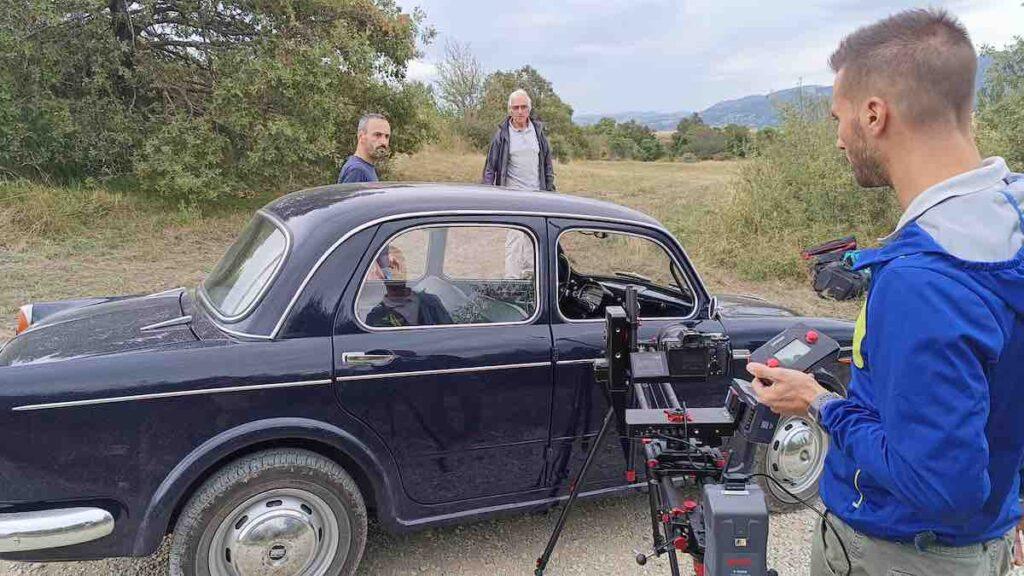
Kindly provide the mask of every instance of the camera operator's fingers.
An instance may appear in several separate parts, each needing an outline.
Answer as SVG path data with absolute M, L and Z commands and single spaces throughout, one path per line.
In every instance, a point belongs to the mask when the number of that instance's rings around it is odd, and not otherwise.
M 790 370 L 782 368 L 771 368 L 764 364 L 756 362 L 750 362 L 745 366 L 748 372 L 757 378 L 763 381 L 767 381 L 766 384 L 767 384 L 777 381 L 784 376 L 786 372 L 790 372 Z

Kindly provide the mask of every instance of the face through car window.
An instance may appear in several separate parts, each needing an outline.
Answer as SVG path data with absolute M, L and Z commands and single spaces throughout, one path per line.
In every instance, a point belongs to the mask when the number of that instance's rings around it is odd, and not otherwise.
M 371 329 L 384 329 L 452 325 L 471 325 L 527 322 L 537 309 L 537 278 L 536 244 L 532 236 L 522 229 L 508 226 L 454 225 L 417 228 L 394 235 L 377 253 L 360 287 L 355 311 L 360 322 Z
M 683 275 L 664 248 L 650 238 L 618 232 L 598 230 L 570 230 L 560 236 L 558 246 L 559 309 L 564 317 L 571 320 L 603 319 L 605 308 L 621 304 L 626 286 L 632 285 L 638 288 L 642 316 L 672 318 L 689 316 L 694 306 L 692 293 Z

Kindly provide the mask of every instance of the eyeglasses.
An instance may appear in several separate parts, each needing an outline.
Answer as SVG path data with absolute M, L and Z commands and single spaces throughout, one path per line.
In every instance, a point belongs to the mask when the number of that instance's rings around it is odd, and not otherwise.
M 528 110 L 530 106 L 526 105 L 514 105 L 510 107 L 513 110 Z

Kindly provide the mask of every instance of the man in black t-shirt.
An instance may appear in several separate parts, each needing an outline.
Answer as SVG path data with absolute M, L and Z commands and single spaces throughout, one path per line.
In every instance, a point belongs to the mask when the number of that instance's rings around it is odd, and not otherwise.
M 337 183 L 373 182 L 378 181 L 375 164 L 388 156 L 391 132 L 389 122 L 383 115 L 372 113 L 361 116 L 358 124 L 357 135 L 358 139 L 355 153 L 348 158 L 340 171 Z

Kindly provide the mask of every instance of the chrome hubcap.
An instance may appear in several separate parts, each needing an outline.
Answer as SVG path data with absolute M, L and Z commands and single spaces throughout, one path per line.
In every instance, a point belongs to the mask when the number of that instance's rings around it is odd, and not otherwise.
M 219 525 L 212 539 L 208 560 L 211 576 L 319 576 L 326 573 L 339 548 L 347 556 L 350 530 L 346 517 L 340 524 L 326 502 L 308 491 L 295 489 L 276 489 L 254 496 L 237 506 Z
M 788 417 L 780 420 L 772 442 L 768 447 L 766 461 L 767 473 L 777 480 L 790 491 L 799 495 L 805 491 L 814 487 L 822 471 L 828 446 L 828 439 L 820 428 L 801 417 Z M 795 502 L 792 498 L 769 481 L 769 488 L 779 499 L 789 502 Z

